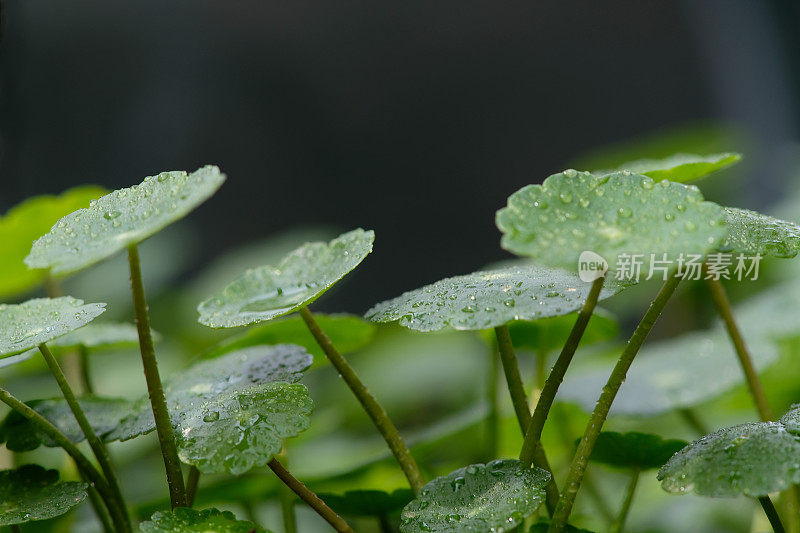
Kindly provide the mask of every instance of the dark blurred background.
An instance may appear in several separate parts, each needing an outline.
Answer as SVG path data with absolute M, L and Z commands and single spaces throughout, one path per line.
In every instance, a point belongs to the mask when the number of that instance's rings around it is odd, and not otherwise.
M 739 205 L 757 209 L 781 196 L 794 169 L 800 112 L 797 101 L 800 76 L 800 6 L 797 2 L 736 0 L 520 2 L 420 1 L 215 1 L 4 0 L 0 52 L 0 213 L 32 194 L 55 193 L 87 181 L 113 189 L 138 183 L 144 176 L 170 169 L 192 170 L 206 163 L 218 164 L 230 178 L 216 196 L 189 218 L 201 234 L 197 258 L 189 272 L 235 246 L 297 226 L 331 224 L 344 230 L 359 226 L 377 231 L 375 252 L 352 279 L 349 288 L 324 301 L 321 306 L 360 313 L 376 302 L 444 276 L 468 272 L 503 257 L 493 215 L 512 191 L 564 168 L 588 150 L 688 124 L 725 124 L 746 147 L 745 178 L 730 183 Z

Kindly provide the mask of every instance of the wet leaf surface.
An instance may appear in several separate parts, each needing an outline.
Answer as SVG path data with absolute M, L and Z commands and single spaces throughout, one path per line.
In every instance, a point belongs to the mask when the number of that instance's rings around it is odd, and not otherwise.
M 0 525 L 9 525 L 49 519 L 62 515 L 86 499 L 86 484 L 79 482 L 59 482 L 59 473 L 55 470 L 46 470 L 40 466 L 31 464 L 23 466 L 15 470 L 0 471 Z
M 190 174 L 182 171 L 163 172 L 155 176 L 148 176 L 141 184 L 117 190 L 92 202 L 88 208 L 77 210 L 59 220 L 49 231 L 35 242 L 25 262 L 31 268 L 49 268 L 54 275 L 75 272 L 108 258 L 131 245 L 141 242 L 170 224 L 182 218 L 214 194 L 226 179 L 216 166 L 206 166 Z
M 240 277 L 232 282 L 218 295 L 207 299 L 198 306 L 199 322 L 207 326 L 216 328 L 242 326 L 269 320 L 293 312 L 314 301 L 361 262 L 372 250 L 374 232 L 357 229 L 341 235 L 328 243 L 320 242 L 307 243 L 287 255 L 277 267 L 264 266 L 248 270 Z
M 722 429 L 693 442 L 670 459 L 659 472 L 658 477 L 665 491 L 676 493 L 693 492 L 700 495 L 715 497 L 733 497 L 741 495 L 756 497 L 786 489 L 800 481 L 800 436 L 797 432 L 798 409 L 794 409 L 778 422 L 749 423 Z
M 70 297 L 60 297 L 52 299 L 48 298 L 33 299 L 21 304 L 0 304 L 0 357 L 18 354 L 37 347 L 85 325 L 105 311 L 105 304 L 101 303 L 86 304 L 81 300 Z
M 264 529 L 250 521 L 237 520 L 234 514 L 228 511 L 221 511 L 214 509 L 197 510 L 179 507 L 170 512 L 157 512 L 147 521 L 140 524 L 140 530 L 144 533 L 188 533 L 192 532 L 201 533 L 269 533 Z
M 59 219 L 75 210 L 87 207 L 90 201 L 107 193 L 106 189 L 94 186 L 82 186 L 67 190 L 58 196 L 43 195 L 30 198 L 10 209 L 4 216 L 0 217 L 0 240 L 3 252 L 0 256 L 0 298 L 10 297 L 30 290 L 41 284 L 46 276 L 46 272 L 39 270 L 30 270 L 23 261 L 30 251 L 34 241 L 46 233 Z
M 485 465 L 477 464 L 458 469 L 446 476 L 439 477 L 426 484 L 415 499 L 404 508 L 401 517 L 401 531 L 405 533 L 428 532 L 468 532 L 483 533 L 488 531 L 509 530 L 522 523 L 524 519 L 534 513 L 543 502 L 545 493 L 544 488 L 549 479 L 549 474 L 537 468 L 523 468 L 517 460 L 496 460 Z
M 445 279 L 376 305 L 365 314 L 366 319 L 378 322 L 399 321 L 400 325 L 418 331 L 431 331 L 444 329 L 473 330 L 485 329 L 507 324 L 515 320 L 533 320 L 569 314 L 582 307 L 592 285 L 583 281 L 576 275 L 565 270 L 529 265 L 485 271 Z M 600 295 L 601 299 L 609 298 L 623 289 L 623 285 L 610 278 Z
M 795 257 L 800 249 L 800 228 L 797 224 L 744 209 L 725 207 L 729 230 L 729 234 L 719 247 L 721 252 L 740 253 L 751 255 L 759 254 L 763 256 L 770 255 L 781 258 L 788 258 Z
M 652 259 L 669 261 L 674 267 L 681 254 L 704 255 L 718 246 L 727 234 L 725 213 L 720 206 L 705 201 L 698 188 L 668 181 L 654 182 L 650 177 L 624 172 L 598 177 L 586 172 L 569 170 L 548 177 L 541 185 L 526 186 L 509 197 L 507 206 L 497 213 L 496 222 L 503 235 L 501 243 L 504 248 L 518 255 L 530 257 L 537 264 L 577 271 L 581 252 L 592 251 L 605 259 L 612 273 L 623 272 L 623 266 L 616 264 L 626 256 L 641 255 L 643 272 L 648 273 Z

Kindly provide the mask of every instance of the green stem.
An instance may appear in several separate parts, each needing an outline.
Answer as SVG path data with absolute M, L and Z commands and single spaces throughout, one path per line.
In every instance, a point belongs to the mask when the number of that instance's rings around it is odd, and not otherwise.
M 354 533 L 353 529 L 321 499 L 313 492 L 308 489 L 305 485 L 291 475 L 283 466 L 283 465 L 274 458 L 269 461 L 268 466 L 285 485 L 287 486 L 333 527 L 338 533 Z
M 571 463 L 566 482 L 548 533 L 562 533 L 567 523 L 591 453 L 615 398 L 635 357 L 681 279 L 678 275 L 669 278 L 662 287 L 632 335 L 603 389 Z
M 414 459 L 399 433 L 386 412 L 369 391 L 346 360 L 338 351 L 329 338 L 320 327 L 307 307 L 301 307 L 299 312 L 311 333 L 334 367 L 349 387 L 387 443 L 408 480 L 412 490 L 416 495 L 422 487 L 424 483 L 422 475 Z
M 766 398 L 763 387 L 754 366 L 748 349 L 734 318 L 729 300 L 722 284 L 719 280 L 707 279 L 712 299 L 718 313 L 723 320 L 745 376 L 749 390 L 762 421 L 769 421 L 774 420 L 774 415 Z
M 785 533 L 785 529 L 775 508 L 769 496 L 758 497 L 758 500 L 762 507 L 775 533 Z
M 15 397 L 0 386 L 0 400 L 32 423 L 40 431 L 46 435 L 65 451 L 72 458 L 81 474 L 98 490 L 114 520 L 115 525 L 122 531 L 126 531 L 126 523 L 124 511 L 120 509 L 106 481 L 100 473 L 68 438 L 55 426 L 26 404 Z
M 91 378 L 89 366 L 89 354 L 88 349 L 84 346 L 80 346 L 79 349 L 80 373 L 82 390 L 87 394 L 94 394 L 94 389 Z
M 381 533 L 393 533 L 393 529 L 390 521 L 386 513 L 382 513 L 377 517 L 379 525 L 379 529 Z
M 622 533 L 624 525 L 630 510 L 638 482 L 640 476 L 640 472 L 639 468 L 634 468 L 630 481 L 627 488 L 625 497 L 617 519 L 611 530 L 611 533 Z
M 117 476 L 107 449 L 97 435 L 89 422 L 57 361 L 47 346 L 43 342 L 39 348 L 66 401 L 95 456 L 102 470 L 117 503 L 127 516 L 127 512 Z M 126 515 L 126 519 L 128 523 L 127 530 L 131 531 L 130 520 Z
M 193 507 L 199 484 L 200 472 L 196 466 L 192 465 L 189 470 L 186 483 L 186 501 L 188 507 Z
M 540 447 L 540 441 L 544 425 L 551 409 L 557 392 L 561 384 L 598 301 L 604 282 L 604 278 L 599 278 L 594 281 L 567 340 L 559 356 L 546 380 L 525 435 L 525 439 L 520 454 L 520 461 L 526 465 L 530 465 L 536 448 Z
M 486 453 L 487 461 L 495 459 L 497 455 L 499 443 L 499 412 L 498 391 L 499 361 L 490 350 L 488 360 L 489 370 L 487 373 L 487 398 L 488 412 L 486 420 Z
M 677 411 L 686 424 L 690 427 L 701 437 L 707 435 L 710 431 L 692 408 L 682 408 Z
M 596 509 L 600 514 L 605 522 L 609 525 L 613 524 L 616 518 L 597 485 L 591 471 L 587 471 L 584 475 L 583 483 L 583 487 L 586 493 L 593 501 Z M 576 439 L 568 423 L 568 417 L 565 404 L 556 407 L 560 407 L 561 414 L 557 412 L 554 418 L 562 444 L 566 450 L 573 448 Z
M 150 400 L 165 467 L 172 508 L 187 506 L 184 481 L 178 456 L 175 438 L 161 381 L 153 345 L 148 309 L 144 290 L 139 257 L 137 245 L 133 244 L 128 247 L 128 253 L 133 301 L 134 305 L 142 361 Z
M 10 525 L 10 532 L 13 533 L 21 533 L 21 529 L 19 525 L 17 524 L 14 524 Z
M 523 433 L 523 435 L 530 423 L 531 417 L 529 405 L 523 382 L 519 371 L 518 362 L 513 346 L 509 331 L 507 325 L 495 327 L 495 333 L 497 340 L 498 349 L 508 388 L 517 419 Z
M 285 485 L 280 485 L 278 494 L 281 511 L 282 521 L 284 533 L 297 533 L 297 526 L 295 509 L 294 505 L 295 499 L 294 495 L 290 489 Z
M 514 350 L 508 327 L 504 325 L 495 328 L 498 348 L 509 391 L 520 428 L 524 438 L 526 429 L 530 426 L 531 416 L 528 402 L 519 370 L 517 358 Z M 539 446 L 535 451 L 535 459 L 536 465 L 550 473 L 550 479 L 546 487 L 546 504 L 549 514 L 553 512 L 558 499 L 558 490 L 553 473 L 543 447 Z
M 90 484 L 87 491 L 88 498 L 93 509 L 103 529 L 104 533 L 114 533 L 115 531 L 110 517 L 106 508 L 104 507 L 103 502 L 95 487 Z

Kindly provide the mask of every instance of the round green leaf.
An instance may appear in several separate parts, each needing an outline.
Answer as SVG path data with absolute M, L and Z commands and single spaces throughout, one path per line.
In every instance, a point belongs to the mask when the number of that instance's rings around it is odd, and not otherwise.
M 613 404 L 611 414 L 642 415 L 652 416 L 679 408 L 690 407 L 716 397 L 743 382 L 743 374 L 730 342 L 723 330 L 718 329 L 707 332 L 693 332 L 670 339 L 646 344 L 632 367 Z M 610 368 L 599 368 L 568 378 L 558 391 L 560 400 L 576 402 L 589 413 L 593 409 L 599 392 L 607 381 Z M 757 370 L 762 370 L 778 359 L 779 354 L 775 344 L 754 339 L 750 344 L 753 363 Z
M 49 232 L 35 242 L 25 262 L 31 268 L 49 268 L 55 274 L 75 272 L 107 258 L 133 244 L 137 244 L 174 222 L 182 218 L 215 193 L 226 178 L 216 166 L 206 166 L 190 174 L 182 171 L 163 172 L 155 176 L 148 177 L 139 185 L 117 190 L 92 202 L 88 208 L 75 211 L 58 221 Z
M 307 243 L 287 255 L 277 267 L 264 266 L 246 271 L 242 276 L 231 283 L 217 296 L 207 299 L 198 306 L 199 322 L 213 328 L 242 326 L 269 320 L 292 312 L 313 302 L 339 280 L 358 265 L 372 250 L 374 232 L 359 228 L 339 236 L 328 243 L 320 242 Z
M 658 478 L 666 491 L 676 493 L 687 493 L 692 491 L 700 495 L 715 497 L 732 497 L 743 495 L 754 497 L 765 496 L 772 492 L 784 490 L 800 482 L 800 437 L 781 422 L 762 422 L 745 424 L 719 430 L 692 443 L 674 455 L 659 471 Z
M 347 491 L 342 494 L 319 493 L 319 497 L 338 514 L 357 517 L 368 516 L 378 517 L 388 515 L 403 508 L 415 497 L 410 489 L 398 489 L 390 493 L 379 490 L 359 490 Z
M 800 248 L 800 228 L 797 224 L 744 209 L 726 207 L 725 212 L 729 229 L 729 235 L 719 246 L 720 251 L 740 253 L 751 255 L 759 254 L 763 256 L 770 255 L 781 258 L 790 258 L 796 256 Z
M 305 386 L 295 383 L 269 383 L 257 387 L 218 396 L 202 405 L 194 406 L 178 419 L 176 431 L 178 450 L 181 461 L 195 466 L 203 473 L 210 474 L 227 472 L 237 476 L 257 466 L 265 466 L 273 456 L 281 451 L 283 439 L 293 437 L 308 428 L 312 402 Z
M 72 350 L 81 347 L 91 350 L 116 349 L 139 347 L 138 331 L 135 325 L 127 323 L 92 323 L 71 332 L 53 341 L 49 346 L 54 352 Z M 154 341 L 160 340 L 158 334 L 153 332 Z
M 45 279 L 46 272 L 39 270 L 30 270 L 23 261 L 30 251 L 32 243 L 51 228 L 60 218 L 75 210 L 88 206 L 90 201 L 107 193 L 106 189 L 94 186 L 82 186 L 68 190 L 57 196 L 44 195 L 30 198 L 10 209 L 0 220 L 0 240 L 3 252 L 0 256 L 0 299 L 23 293 L 36 287 Z
M 188 533 L 192 532 L 203 533 L 269 533 L 265 529 L 252 522 L 237 520 L 234 514 L 228 511 L 220 511 L 216 509 L 195 510 L 195 509 L 178 507 L 169 512 L 158 511 L 147 521 L 140 524 L 140 531 L 144 533 Z
M 598 437 L 590 458 L 593 461 L 612 466 L 644 470 L 661 467 L 674 454 L 689 443 L 682 440 L 674 439 L 665 440 L 656 435 L 637 432 L 602 432 Z
M 0 304 L 0 357 L 18 354 L 37 347 L 83 326 L 105 311 L 105 303 L 86 304 L 81 300 L 70 297 L 60 297 L 52 299 L 48 298 L 33 299 L 21 304 Z
M 301 347 L 287 344 L 272 346 L 256 346 L 235 351 L 218 358 L 202 361 L 173 377 L 164 386 L 168 406 L 173 423 L 179 424 L 182 419 L 191 417 L 207 403 L 227 394 L 246 390 L 252 387 L 275 382 L 294 383 L 302 377 L 302 373 L 311 365 L 313 358 Z M 124 419 L 120 425 L 106 436 L 106 440 L 126 440 L 149 432 L 156 428 L 149 399 L 146 395 L 137 401 L 130 415 Z
M 496 460 L 485 465 L 477 464 L 458 469 L 446 476 L 436 478 L 424 486 L 417 497 L 402 510 L 400 530 L 404 533 L 431 532 L 481 532 L 507 530 L 513 529 L 542 504 L 545 494 L 544 488 L 550 477 L 548 473 L 538 468 L 523 468 L 518 460 Z
M 399 321 L 401 326 L 420 331 L 430 331 L 443 329 L 474 330 L 496 327 L 515 320 L 531 320 L 568 314 L 578 309 L 583 305 L 591 286 L 569 271 L 530 265 L 525 265 L 472 273 L 467 275 L 444 279 L 377 305 L 364 314 L 367 319 L 378 322 Z M 622 290 L 623 285 L 610 278 L 600 295 L 601 300 L 610 297 Z
M 15 411 L 11 411 L 0 423 L 0 443 L 5 442 L 8 449 L 17 452 L 34 450 L 43 444 L 49 447 L 59 446 L 47 436 L 39 431 L 36 425 Z M 88 396 L 79 399 L 79 403 L 93 429 L 101 436 L 116 428 L 130 412 L 132 404 L 129 400 Z M 62 398 L 44 400 L 37 400 L 26 402 L 34 410 L 56 426 L 71 442 L 76 443 L 83 441 L 85 437 L 66 401 Z
M 23 466 L 15 470 L 0 471 L 0 526 L 4 526 L 49 519 L 62 515 L 86 499 L 86 484 L 79 482 L 59 482 L 58 471 L 45 469 L 40 466 L 31 464 Z
M 300 316 L 291 316 L 250 328 L 244 332 L 226 339 L 212 349 L 208 356 L 215 357 L 242 348 L 259 345 L 271 345 L 281 343 L 289 343 L 301 346 L 319 361 L 326 360 L 322 351 Z M 377 326 L 357 316 L 344 314 L 327 315 L 323 314 L 315 314 L 315 319 L 341 353 L 345 354 L 359 350 L 371 342 L 377 331 Z
M 724 211 L 719 205 L 704 201 L 698 188 L 668 181 L 654 182 L 650 177 L 624 172 L 598 177 L 586 172 L 569 170 L 548 177 L 541 185 L 528 185 L 509 197 L 508 206 L 498 211 L 496 219 L 498 227 L 503 232 L 502 247 L 514 253 L 531 258 L 538 264 L 577 270 L 580 255 L 585 251 L 592 251 L 605 259 L 611 272 L 622 270 L 619 265 L 625 256 L 641 255 L 642 271 L 647 273 L 652 260 L 666 260 L 675 266 L 681 254 L 704 255 L 722 242 L 727 233 Z
M 616 171 L 625 170 L 650 177 L 657 182 L 664 180 L 680 183 L 690 182 L 704 177 L 712 173 L 737 163 L 741 160 L 741 153 L 720 153 L 704 155 L 677 153 L 662 159 L 642 159 L 622 164 Z M 610 174 L 615 171 L 592 172 L 599 176 Z

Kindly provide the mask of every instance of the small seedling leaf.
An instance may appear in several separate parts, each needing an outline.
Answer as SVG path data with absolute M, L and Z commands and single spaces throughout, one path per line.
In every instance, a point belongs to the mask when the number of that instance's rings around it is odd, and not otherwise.
M 224 340 L 207 355 L 211 357 L 216 357 L 242 348 L 259 345 L 271 345 L 281 343 L 289 343 L 301 346 L 318 361 L 327 360 L 303 321 L 299 316 L 291 316 L 250 328 L 244 332 Z M 368 345 L 373 339 L 377 331 L 377 326 L 357 316 L 344 314 L 328 315 L 316 313 L 314 318 L 340 352 L 344 354 L 354 352 Z
M 661 467 L 666 462 L 678 451 L 685 447 L 688 443 L 682 440 L 674 439 L 665 440 L 656 435 L 637 432 L 602 432 L 599 436 L 590 457 L 592 461 L 618 467 L 645 470 Z
M 401 509 L 414 499 L 413 491 L 407 489 L 398 489 L 390 493 L 379 490 L 354 490 L 339 494 L 320 493 L 319 495 L 337 514 L 349 516 L 362 517 L 372 516 L 376 517 L 385 516 Z
M 652 416 L 679 408 L 691 407 L 716 397 L 728 391 L 743 381 L 743 375 L 729 339 L 721 328 L 705 332 L 692 332 L 670 339 L 646 344 L 637 358 L 636 364 L 632 366 L 614 402 L 611 413 L 616 414 Z M 576 402 L 589 413 L 593 410 L 598 392 L 605 384 L 608 378 L 609 368 L 599 368 L 567 379 L 560 389 L 559 396 L 565 401 Z M 752 359 L 756 370 L 762 370 L 778 359 L 779 352 L 772 342 L 758 342 L 759 338 L 750 343 Z
M 528 185 L 509 197 L 507 206 L 497 213 L 496 222 L 503 235 L 501 243 L 504 248 L 518 255 L 530 257 L 537 264 L 577 271 L 582 253 L 588 251 L 598 254 L 608 264 L 609 272 L 632 278 L 632 271 L 621 270 L 626 264 L 623 258 L 636 256 L 642 260 L 642 273 L 648 273 L 651 265 L 658 266 L 653 261 L 665 261 L 665 265 L 676 265 L 680 254 L 703 256 L 721 243 L 727 234 L 725 213 L 719 205 L 705 201 L 698 188 L 668 181 L 654 182 L 652 178 L 627 172 L 615 173 L 601 178 L 586 172 L 568 170 L 548 177 L 541 185 Z
M 0 240 L 3 252 L 0 256 L 0 299 L 24 293 L 41 284 L 46 276 L 46 272 L 39 270 L 30 270 L 23 261 L 28 254 L 34 241 L 46 232 L 62 217 L 78 209 L 87 207 L 90 201 L 106 194 L 107 190 L 94 186 L 83 186 L 68 190 L 57 196 L 44 195 L 31 198 L 10 209 L 0 220 Z
M 308 428 L 312 402 L 305 386 L 297 383 L 271 383 L 241 391 L 220 395 L 200 406 L 193 408 L 177 421 L 177 441 L 180 459 L 184 462 L 196 466 L 202 473 L 213 474 L 227 472 L 234 475 L 240 475 L 257 466 L 265 466 L 275 454 L 280 452 L 284 439 L 293 437 Z
M 92 323 L 71 332 L 53 341 L 49 346 L 54 352 L 72 350 L 82 347 L 90 351 L 114 349 L 134 348 L 139 346 L 139 340 L 136 326 L 128 323 Z M 154 342 L 160 337 L 153 331 Z
M 105 303 L 94 303 L 86 304 L 81 300 L 70 297 L 61 297 L 52 299 L 48 298 L 33 299 L 21 304 L 0 304 L 0 358 L 21 353 L 64 335 L 85 325 L 105 311 Z
M 49 519 L 62 515 L 86 499 L 86 484 L 79 482 L 59 482 L 59 475 L 57 470 L 47 470 L 37 465 L 29 464 L 16 469 L 0 471 L 0 526 L 5 526 Z
M 0 423 L 0 443 L 5 442 L 8 449 L 17 452 L 34 450 L 43 444 L 49 447 L 59 446 L 53 441 L 37 429 L 36 425 L 15 411 L 11 411 Z M 101 436 L 116 428 L 125 417 L 130 413 L 132 402 L 122 399 L 89 396 L 79 399 L 79 403 L 95 433 Z M 71 442 L 76 443 L 83 441 L 85 437 L 66 401 L 62 398 L 26 402 L 34 410 L 56 426 Z
M 436 478 L 424 486 L 417 497 L 402 510 L 400 530 L 404 533 L 433 532 L 483 532 L 513 529 L 534 512 L 543 503 L 545 492 L 544 488 L 550 477 L 548 473 L 538 468 L 524 468 L 517 460 L 496 460 L 485 465 L 477 464 L 461 468 L 445 476 Z
M 500 326 L 515 320 L 532 320 L 569 314 L 582 306 L 591 287 L 589 283 L 582 281 L 576 274 L 560 269 L 528 265 L 476 272 L 471 274 L 445 279 L 379 304 L 368 311 L 365 316 L 369 320 L 380 322 L 399 321 L 401 326 L 420 331 L 430 331 L 443 329 L 476 330 Z M 610 278 L 600 295 L 601 300 L 610 297 L 622 290 L 623 285 Z
M 361 262 L 372 250 L 374 232 L 357 229 L 341 235 L 328 243 L 320 242 L 307 243 L 288 254 L 277 267 L 264 266 L 246 271 L 242 276 L 231 283 L 219 295 L 207 299 L 198 306 L 199 322 L 213 328 L 242 326 L 265 321 L 293 312 L 313 302 Z
M 762 256 L 770 255 L 781 258 L 790 258 L 796 256 L 800 248 L 800 225 L 744 209 L 725 207 L 729 230 L 729 235 L 719 246 L 720 251 L 728 253 L 740 253 L 754 256 L 758 253 Z
M 657 182 L 664 180 L 680 183 L 685 183 L 697 180 L 717 171 L 735 164 L 741 160 L 741 153 L 720 153 L 704 155 L 677 153 L 662 159 L 642 159 L 625 163 L 615 170 L 609 171 L 592 172 L 596 175 L 601 176 L 610 174 L 616 171 L 629 171 L 650 177 Z
M 694 492 L 700 495 L 715 497 L 733 497 L 741 495 L 758 497 L 786 489 L 800 482 L 800 442 L 796 431 L 796 410 L 785 417 L 786 424 L 779 422 L 765 422 L 744 424 L 722 429 L 693 442 L 673 456 L 659 471 L 658 477 L 666 491 L 676 493 Z
M 88 208 L 77 210 L 59 220 L 47 233 L 35 242 L 25 262 L 30 268 L 49 268 L 54 275 L 75 272 L 108 258 L 131 245 L 141 242 L 170 224 L 182 218 L 215 193 L 226 179 L 216 166 L 206 166 L 190 174 L 182 171 L 163 172 L 155 176 L 148 177 L 139 185 L 114 191 L 92 202 Z
M 140 532 L 145 533 L 188 533 L 192 532 L 201 533 L 269 533 L 265 529 L 252 522 L 237 520 L 234 514 L 228 511 L 220 511 L 216 509 L 195 510 L 195 509 L 177 507 L 170 512 L 158 511 L 149 520 L 140 524 Z

